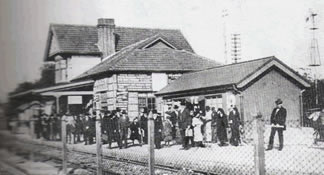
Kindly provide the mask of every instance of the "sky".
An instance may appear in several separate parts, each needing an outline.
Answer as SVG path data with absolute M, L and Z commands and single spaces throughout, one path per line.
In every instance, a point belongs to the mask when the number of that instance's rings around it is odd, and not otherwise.
M 96 25 L 98 18 L 114 18 L 116 26 L 178 29 L 182 31 L 196 53 L 219 62 L 225 63 L 224 50 L 224 32 L 227 39 L 228 53 L 230 49 L 230 36 L 234 33 L 239 33 L 241 37 L 241 61 L 255 59 L 270 56 L 275 56 L 296 70 L 309 64 L 309 48 L 311 37 L 308 24 L 305 20 L 311 9 L 318 14 L 316 21 L 319 28 L 317 35 L 319 50 L 322 55 L 321 61 L 324 65 L 324 0 L 318 0 L 198 0 L 54 0 L 0 0 L 0 102 L 6 101 L 7 93 L 11 91 L 20 83 L 26 81 L 34 81 L 40 78 L 40 68 L 43 62 L 46 40 L 50 23 L 81 24 Z M 324 67 L 317 68 L 317 75 L 324 79 Z M 227 11 L 228 16 L 222 18 L 223 10 Z

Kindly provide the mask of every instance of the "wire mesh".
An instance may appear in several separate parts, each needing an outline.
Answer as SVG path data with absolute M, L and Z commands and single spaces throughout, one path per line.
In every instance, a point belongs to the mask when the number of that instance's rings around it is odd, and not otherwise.
M 283 149 L 279 151 L 279 144 L 278 133 L 276 133 L 274 141 L 274 149 L 267 151 L 265 155 L 266 170 L 266 174 L 301 174 L 299 175 L 308 174 L 324 174 L 324 141 L 323 132 L 322 128 L 324 123 L 321 124 L 320 117 L 313 121 L 306 117 L 308 125 L 307 127 L 301 127 L 300 123 L 294 122 L 288 124 L 287 129 L 283 133 Z M 271 125 L 265 125 L 265 133 L 264 131 L 265 144 L 267 147 L 271 130 Z
M 226 125 L 226 140 L 225 145 L 221 145 L 217 134 L 217 130 L 213 125 L 212 132 L 212 141 L 208 142 L 204 139 L 202 144 L 192 144 L 190 138 L 186 149 L 183 148 L 180 127 L 176 125 L 176 134 L 174 138 L 165 140 L 167 135 L 162 134 L 161 148 L 154 150 L 155 168 L 156 174 L 249 174 L 255 174 L 255 141 L 256 128 L 254 120 L 242 122 L 239 133 L 240 135 L 240 141 L 238 145 L 231 144 L 232 131 Z M 269 151 L 265 151 L 265 167 L 266 174 L 324 174 L 324 123 L 320 111 L 314 111 L 311 113 L 306 113 L 305 122 L 308 127 L 304 127 L 297 121 L 288 121 L 286 130 L 283 132 L 284 140 L 284 148 L 279 152 L 278 132 L 274 138 L 274 145 L 273 149 Z M 124 174 L 149 174 L 148 162 L 150 157 L 148 144 L 135 139 L 134 142 L 130 138 L 132 132 L 128 128 L 127 137 L 127 148 L 119 147 L 117 139 L 112 139 L 111 148 L 103 136 L 103 169 L 105 174 L 113 174 L 112 172 Z M 1 137 L 7 141 L 1 143 L 1 147 L 17 150 L 25 150 L 39 154 L 45 155 L 50 158 L 62 159 L 62 143 L 59 136 L 49 137 L 40 133 L 40 137 L 33 139 L 24 135 L 1 134 Z M 94 143 L 85 145 L 84 131 L 79 131 L 80 138 L 79 142 L 75 133 L 72 133 L 71 143 L 68 143 L 68 159 L 69 165 L 77 165 L 82 169 L 92 169 L 94 173 L 97 166 L 96 157 L 96 148 L 95 138 L 93 138 Z M 264 141 L 263 139 L 264 147 L 268 147 L 269 139 L 271 128 L 269 121 L 264 121 L 263 131 Z M 162 123 L 165 128 L 165 122 L 163 118 Z M 18 146 L 13 149 L 12 145 Z

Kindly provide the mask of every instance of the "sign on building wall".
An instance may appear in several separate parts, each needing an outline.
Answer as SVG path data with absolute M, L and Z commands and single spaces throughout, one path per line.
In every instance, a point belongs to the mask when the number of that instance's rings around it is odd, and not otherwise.
M 68 96 L 68 104 L 82 104 L 82 96 Z

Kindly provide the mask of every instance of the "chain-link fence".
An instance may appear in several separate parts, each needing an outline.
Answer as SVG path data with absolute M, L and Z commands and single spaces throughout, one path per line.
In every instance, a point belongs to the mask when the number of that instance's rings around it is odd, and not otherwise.
M 184 138 L 181 129 L 178 125 L 174 126 L 175 130 L 175 135 L 169 138 L 166 129 L 167 122 L 163 116 L 159 124 L 153 119 L 148 121 L 148 132 L 143 132 L 142 128 L 138 126 L 139 137 L 133 137 L 133 130 L 131 127 L 132 121 L 128 127 L 126 135 L 127 147 L 125 142 L 121 143 L 121 137 L 120 133 L 114 137 L 110 138 L 111 144 L 107 141 L 107 133 L 103 130 L 99 137 L 101 137 L 102 145 L 96 143 L 96 133 L 88 135 L 84 131 L 80 132 L 80 140 L 78 140 L 78 136 L 76 131 L 67 129 L 66 137 L 71 134 L 71 142 L 67 141 L 67 155 L 68 167 L 77 165 L 82 168 L 87 169 L 92 169 L 95 173 L 98 166 L 98 149 L 102 149 L 101 164 L 103 174 L 111 174 L 112 171 L 124 174 L 150 174 L 150 163 L 154 163 L 155 174 L 251 174 L 256 174 L 259 169 L 263 170 L 267 174 L 324 174 L 324 137 L 323 132 L 324 120 L 323 115 L 318 111 L 306 115 L 310 127 L 302 127 L 298 124 L 294 125 L 289 124 L 283 132 L 283 149 L 279 150 L 280 146 L 277 131 L 274 138 L 273 149 L 266 151 L 269 146 L 269 139 L 272 128 L 269 121 L 264 121 L 262 118 L 249 121 L 241 122 L 238 131 L 239 136 L 238 144 L 233 143 L 232 137 L 237 134 L 229 124 L 223 127 L 224 134 L 220 135 L 221 130 L 216 126 L 212 126 L 211 135 L 212 139 L 210 142 L 206 137 L 206 125 L 203 121 L 199 126 L 200 131 L 193 124 L 192 133 L 186 133 Z M 11 148 L 11 144 L 20 145 L 26 145 L 18 149 L 27 149 L 31 152 L 37 152 L 47 156 L 62 159 L 62 142 L 59 136 L 49 137 L 45 134 L 39 134 L 39 139 L 36 132 L 33 137 L 8 137 L 8 142 L 1 144 Z M 197 141 L 195 137 L 198 131 L 202 134 L 202 142 Z M 92 143 L 85 144 L 86 137 L 92 137 Z M 49 134 L 56 133 L 62 133 L 49 129 Z M 96 131 L 96 125 L 94 121 L 91 127 Z M 41 146 L 45 146 L 57 150 L 46 149 Z M 102 122 L 101 125 L 105 124 L 101 119 L 96 122 Z M 159 139 L 161 147 L 157 146 Z M 183 142 L 188 144 L 183 148 Z M 143 133 L 150 133 L 146 137 Z M 39 131 L 35 126 L 35 131 Z
M 318 113 L 307 114 L 306 120 L 307 118 L 308 127 L 302 127 L 298 125 L 287 127 L 283 132 L 283 147 L 281 151 L 280 146 L 279 137 L 277 132 L 274 138 L 274 145 L 272 150 L 266 151 L 265 158 L 266 170 L 266 174 L 324 174 L 324 151 L 323 122 L 324 116 L 317 112 Z M 267 147 L 268 145 L 272 127 L 266 122 L 264 132 L 265 143 Z

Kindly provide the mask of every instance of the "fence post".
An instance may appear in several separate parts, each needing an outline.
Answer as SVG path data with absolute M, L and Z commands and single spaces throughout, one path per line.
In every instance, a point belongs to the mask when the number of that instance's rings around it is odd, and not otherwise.
M 63 147 L 62 145 L 63 151 L 62 150 L 63 154 L 62 165 L 63 174 L 66 175 L 67 173 L 67 142 L 66 144 L 67 140 L 66 123 L 66 119 L 65 114 L 61 119 L 61 136 Z
M 32 139 L 35 139 L 35 120 L 34 115 L 30 121 L 30 135 Z M 32 161 L 36 160 L 35 159 L 34 151 L 35 150 L 31 149 L 29 155 L 29 159 Z
M 264 138 L 264 123 L 262 119 L 262 114 L 260 113 L 258 113 L 255 119 L 256 132 L 254 140 L 255 144 L 254 154 L 255 164 L 255 174 L 258 175 L 264 175 L 265 173 L 265 157 Z
M 154 157 L 154 146 L 155 148 L 154 139 L 154 119 L 152 115 L 152 110 L 149 114 L 148 119 L 148 135 L 149 151 L 149 163 L 148 161 L 149 169 L 149 173 L 150 175 L 154 175 L 155 173 L 154 166 L 155 162 Z
M 32 139 L 35 139 L 35 120 L 34 115 L 30 120 L 30 135 Z
M 101 138 L 102 140 L 101 127 L 101 119 L 100 114 L 98 109 L 96 112 L 96 142 L 97 158 L 97 175 L 102 175 L 103 170 L 102 163 L 102 142 Z

